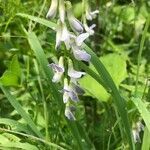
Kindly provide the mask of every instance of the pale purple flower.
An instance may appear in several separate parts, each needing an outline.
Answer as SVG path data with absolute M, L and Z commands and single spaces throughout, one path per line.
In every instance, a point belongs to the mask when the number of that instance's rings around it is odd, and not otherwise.
M 71 109 L 73 108 L 70 106 L 66 106 L 65 111 L 65 116 L 70 120 L 76 120 L 72 111 L 75 111 Z
M 46 16 L 46 18 L 49 18 L 50 19 L 55 17 L 57 12 L 58 2 L 58 0 L 52 0 L 51 3 L 51 5 Z
M 88 7 L 86 10 L 86 18 L 87 20 L 91 20 L 96 18 L 97 14 L 99 14 L 99 11 L 97 10 L 91 12 L 90 8 Z
M 78 96 L 76 92 L 68 83 L 68 81 L 66 77 L 64 80 L 64 86 L 63 90 L 62 90 L 64 94 L 63 95 L 63 102 L 66 103 L 68 102 L 69 98 L 73 101 L 75 102 L 79 101 Z
M 62 76 L 64 72 L 64 66 L 63 62 L 63 58 L 62 55 L 59 59 L 59 61 L 58 65 L 54 63 L 49 64 L 48 66 L 50 66 L 54 71 L 54 75 L 52 81 L 52 82 L 56 82 L 56 83 L 60 81 Z
M 88 38 L 90 34 L 87 32 L 88 33 L 83 33 L 76 37 L 76 42 L 77 46 L 81 46 L 83 44 L 84 40 Z
M 71 18 L 70 16 L 69 20 L 68 18 L 70 26 L 74 32 L 77 32 L 82 33 L 83 31 L 83 26 L 81 22 L 79 20 L 72 16 Z
M 67 15 L 70 26 L 74 32 L 82 33 L 84 29 L 83 30 L 83 25 L 82 24 L 79 20 L 75 18 L 72 12 L 72 9 L 71 2 L 67 1 L 66 3 L 67 9 Z
M 86 52 L 87 51 L 81 50 L 81 48 L 75 45 L 72 45 L 72 48 L 73 54 L 75 58 L 75 59 L 84 61 L 89 62 L 91 58 L 91 55 Z
M 71 79 L 70 83 L 71 85 L 78 95 L 83 95 L 85 92 L 79 85 L 76 79 L 72 78 Z
M 96 24 L 94 24 L 89 27 L 86 22 L 84 25 L 84 27 L 86 32 L 90 34 L 88 35 L 93 35 L 95 33 L 93 29 L 96 27 Z
M 78 71 L 74 70 L 72 61 L 71 60 L 70 58 L 68 61 L 68 76 L 72 78 L 79 79 L 77 78 L 81 78 L 82 75 L 85 75 L 85 72 Z

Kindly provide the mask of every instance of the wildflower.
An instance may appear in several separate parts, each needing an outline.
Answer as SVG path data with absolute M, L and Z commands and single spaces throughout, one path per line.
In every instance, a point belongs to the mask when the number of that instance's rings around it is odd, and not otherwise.
M 132 132 L 134 141 L 136 144 L 136 142 L 140 142 L 141 141 L 140 136 L 141 135 L 139 135 L 142 130 L 144 130 L 144 126 L 139 120 L 138 122 L 134 124 Z
M 78 95 L 83 95 L 85 92 L 84 91 L 79 85 L 76 79 L 72 78 L 71 77 L 70 83 L 73 88 Z
M 71 4 L 68 0 L 66 3 L 67 7 L 67 15 L 70 26 L 74 32 L 82 33 L 83 31 L 83 26 L 81 22 L 77 19 L 76 19 L 72 13 L 72 9 L 71 11 L 72 7 Z
M 84 27 L 87 33 L 89 33 L 89 35 L 93 35 L 94 33 L 93 27 L 94 28 L 97 26 L 94 24 L 89 27 L 88 26 L 86 22 L 84 25 Z
M 89 37 L 89 33 L 84 33 L 80 34 L 78 37 L 77 35 L 76 42 L 77 46 L 81 46 L 83 44 L 84 40 L 88 38 Z
M 94 17 L 98 16 L 96 15 L 99 14 L 99 10 L 96 10 L 91 12 L 91 9 L 89 5 L 88 5 L 86 9 L 86 14 L 85 15 L 87 20 L 91 20 L 96 18 Z
M 65 19 L 65 11 L 64 0 L 59 0 L 59 14 L 61 22 L 64 23 Z
M 53 63 L 49 64 L 50 68 L 51 66 L 54 71 L 55 72 L 53 77 L 52 82 L 56 82 L 56 83 L 60 81 L 62 76 L 64 72 L 64 66 L 63 62 L 63 58 L 62 55 L 59 59 L 58 65 Z
M 72 112 L 73 110 L 74 112 L 75 108 L 76 107 L 66 106 L 65 111 L 65 116 L 70 120 L 76 120 Z
M 68 102 L 69 98 L 73 101 L 75 102 L 79 101 L 76 91 L 68 84 L 68 81 L 66 77 L 64 80 L 64 87 L 62 91 L 64 93 L 63 96 L 63 102 L 66 103 Z
M 77 71 L 73 69 L 73 64 L 71 60 L 69 58 L 68 67 L 68 76 L 72 78 L 76 78 L 75 79 L 79 78 L 83 75 L 85 75 L 85 72 Z
M 58 19 L 57 26 L 56 41 L 55 49 L 56 49 L 60 46 L 61 42 L 65 42 L 67 49 L 69 48 L 69 42 L 70 38 L 69 33 L 68 31 L 65 23 L 61 23 L 60 19 L 59 21 Z
M 81 50 L 81 48 L 75 45 L 72 45 L 72 48 L 73 54 L 75 58 L 75 59 L 84 61 L 89 62 L 91 58 L 91 55 L 86 52 L 87 51 Z
M 57 12 L 58 0 L 52 0 L 51 3 L 51 5 L 46 16 L 46 18 L 49 18 L 50 19 L 55 17 Z

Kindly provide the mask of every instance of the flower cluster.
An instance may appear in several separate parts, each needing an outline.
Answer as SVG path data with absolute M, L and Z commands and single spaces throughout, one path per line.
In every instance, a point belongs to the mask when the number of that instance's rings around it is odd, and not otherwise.
M 57 21 L 56 36 L 56 43 L 55 48 L 56 50 L 60 48 L 61 44 L 61 43 L 65 43 L 66 51 L 73 55 L 76 60 L 81 61 L 89 62 L 91 58 L 90 54 L 87 53 L 82 47 L 83 43 L 89 36 L 94 34 L 94 30 L 93 30 L 96 25 L 94 24 L 88 27 L 87 20 L 91 20 L 97 16 L 95 15 L 99 13 L 98 9 L 97 11 L 91 12 L 91 10 L 88 4 L 88 1 L 85 5 L 85 12 L 83 15 L 83 19 L 82 23 L 73 15 L 71 2 L 70 1 L 58 0 L 51 0 L 51 4 L 47 14 L 46 17 L 48 19 L 52 19 L 56 17 L 58 12 L 59 16 Z M 61 81 L 63 75 L 63 81 L 64 85 L 63 90 L 59 91 L 63 93 L 63 101 L 66 105 L 65 111 L 65 115 L 68 119 L 75 120 L 75 118 L 73 112 L 75 111 L 75 107 L 71 105 L 71 101 L 76 102 L 80 101 L 79 100 L 78 95 L 80 95 L 84 93 L 83 89 L 81 89 L 78 83 L 78 79 L 83 75 L 85 75 L 85 72 L 78 71 L 74 69 L 74 65 L 72 60 L 68 56 L 66 59 L 66 54 L 64 58 L 64 56 L 60 56 L 58 63 L 59 64 L 52 63 L 48 65 L 54 70 L 54 75 L 52 81 L 57 83 Z M 70 30 L 68 29 L 66 21 L 68 21 L 70 28 Z M 64 60 L 67 65 L 67 67 L 65 67 L 64 62 Z

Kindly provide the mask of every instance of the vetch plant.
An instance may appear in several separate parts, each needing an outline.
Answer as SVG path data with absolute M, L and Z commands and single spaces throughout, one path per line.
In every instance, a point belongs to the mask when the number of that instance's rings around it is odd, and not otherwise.
M 72 54 L 77 61 L 81 61 L 90 62 L 91 56 L 91 55 L 86 52 L 82 47 L 83 47 L 83 43 L 89 36 L 94 34 L 94 30 L 93 30 L 96 25 L 94 24 L 89 27 L 86 20 L 91 20 L 96 17 L 96 15 L 100 12 L 97 10 L 91 13 L 88 3 L 88 1 L 83 1 L 84 6 L 84 13 L 81 21 L 76 18 L 75 17 L 72 11 L 72 5 L 70 1 L 58 0 L 52 0 L 51 5 L 46 16 L 47 19 L 52 19 L 56 17 L 57 17 L 56 39 L 56 43 L 55 48 L 57 53 L 57 49 L 61 49 L 61 45 L 63 41 L 65 45 L 65 51 L 67 51 L 71 56 Z M 73 111 L 72 106 L 73 107 L 70 101 L 77 102 L 79 101 L 78 95 L 83 94 L 84 90 L 80 88 L 80 87 L 77 80 L 82 77 L 86 73 L 84 72 L 78 71 L 74 69 L 74 67 L 73 62 L 69 56 L 70 55 L 66 55 L 66 52 L 64 52 L 64 56 L 60 56 L 58 64 L 56 64 L 52 63 L 48 65 L 53 69 L 54 73 L 54 75 L 52 81 L 57 83 L 61 81 L 62 78 L 64 84 L 63 88 L 60 92 L 64 93 L 63 94 L 63 102 L 64 102 L 66 106 L 65 111 L 65 115 L 68 119 L 72 120 L 76 120 L 75 119 Z M 67 64 L 68 64 L 68 68 L 64 66 L 64 60 L 66 65 Z M 70 28 L 68 26 L 67 22 L 68 20 Z M 58 16 L 55 15 L 58 14 Z

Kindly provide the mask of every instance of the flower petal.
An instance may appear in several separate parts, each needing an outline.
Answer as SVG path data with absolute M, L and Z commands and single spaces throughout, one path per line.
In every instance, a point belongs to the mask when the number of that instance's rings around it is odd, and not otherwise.
M 65 111 L 65 116 L 70 120 L 76 120 L 72 112 L 71 111 L 69 106 L 66 106 Z
M 69 39 L 70 38 L 69 33 L 67 29 L 66 24 L 63 24 L 62 26 L 62 30 L 61 41 L 65 41 Z
M 73 31 L 81 33 L 83 32 L 83 26 L 81 22 L 77 19 L 75 17 L 71 17 L 69 20 L 69 23 Z
M 66 93 L 65 98 L 64 96 L 64 100 L 65 102 L 69 100 L 67 99 L 66 101 L 67 94 L 69 96 L 72 101 L 77 102 L 79 101 L 77 94 L 74 90 L 73 92 L 73 89 L 67 90 L 68 89 L 63 89 L 64 93 Z
M 64 92 L 63 97 L 63 102 L 66 103 L 68 102 L 69 98 L 69 96 L 67 92 Z
M 63 73 L 56 72 L 53 77 L 52 82 L 57 83 L 60 81 L 63 74 Z
M 62 72 L 63 73 L 64 72 L 64 68 L 59 66 L 60 65 L 54 64 L 56 63 L 52 63 L 47 66 L 52 67 L 52 69 L 56 72 Z
M 55 17 L 57 12 L 58 0 L 52 0 L 51 5 L 46 16 L 46 18 L 49 18 L 50 19 Z
M 73 46 L 72 49 L 73 47 L 73 53 L 74 57 L 78 60 L 82 60 L 88 62 L 90 61 L 91 57 L 91 55 L 86 52 L 87 51 L 81 50 L 77 47 Z
M 66 3 L 67 11 L 67 15 L 70 26 L 74 32 L 77 32 L 82 33 L 83 31 L 83 26 L 81 22 L 77 19 L 75 18 L 72 12 L 72 6 L 70 1 L 67 1 Z
M 81 78 L 82 75 L 85 75 L 85 72 L 75 71 L 77 70 L 72 69 L 68 69 L 68 76 L 70 76 L 72 78 Z
M 56 32 L 57 30 L 56 35 L 56 42 L 55 49 L 56 49 L 60 46 L 61 42 L 62 34 L 62 26 L 60 21 L 59 19 L 57 23 L 57 27 Z
M 85 92 L 80 86 L 74 83 L 71 83 L 74 85 L 72 85 L 78 95 L 83 95 Z
M 94 24 L 89 27 L 88 26 L 87 24 L 84 24 L 84 27 L 87 33 L 89 33 L 89 35 L 93 35 L 94 33 L 93 27 L 94 28 L 97 26 Z
M 77 46 L 81 46 L 83 44 L 84 40 L 88 38 L 89 37 L 89 33 L 83 33 L 81 34 L 76 38 L 76 42 Z

